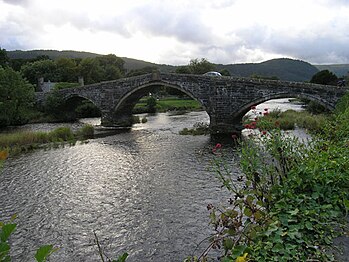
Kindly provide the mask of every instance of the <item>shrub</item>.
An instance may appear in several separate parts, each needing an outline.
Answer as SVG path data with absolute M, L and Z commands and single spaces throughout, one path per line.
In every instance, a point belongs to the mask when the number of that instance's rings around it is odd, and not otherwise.
M 349 163 L 347 159 L 349 152 L 349 108 L 345 112 L 325 121 L 321 128 L 321 136 L 314 136 L 312 141 L 306 145 L 301 143 L 294 137 L 285 136 L 281 130 L 275 127 L 269 131 L 262 130 L 259 135 L 241 142 L 240 165 L 243 175 L 236 178 L 222 162 L 221 154 L 217 154 L 217 145 L 214 149 L 215 157 L 214 166 L 217 176 L 232 195 L 229 201 L 230 207 L 216 207 L 208 204 L 211 222 L 215 231 L 209 246 L 199 258 L 189 258 L 185 261 L 208 261 L 209 250 L 213 248 L 221 249 L 221 261 L 335 261 L 332 252 L 332 238 L 343 232 L 340 228 L 349 209 Z M 262 118 L 255 122 L 266 120 Z
M 178 133 L 181 135 L 207 135 L 209 132 L 209 125 L 206 123 L 201 122 L 194 124 L 194 125 L 192 129 L 185 128 Z
M 50 140 L 55 142 L 60 141 L 70 141 L 74 140 L 74 134 L 70 128 L 68 127 L 60 127 L 55 129 L 49 133 Z
M 81 139 L 85 140 L 86 139 L 90 139 L 94 138 L 94 127 L 91 125 L 88 124 L 84 125 L 81 129 L 77 131 L 77 136 Z

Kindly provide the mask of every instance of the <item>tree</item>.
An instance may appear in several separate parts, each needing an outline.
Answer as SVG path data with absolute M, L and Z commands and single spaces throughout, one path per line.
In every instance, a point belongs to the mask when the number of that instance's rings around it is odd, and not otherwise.
M 32 84 L 37 84 L 38 80 L 38 78 L 42 77 L 46 80 L 49 80 L 53 82 L 57 82 L 59 79 L 57 68 L 57 66 L 55 62 L 51 60 L 40 60 L 30 63 L 26 64 L 22 66 L 21 71 L 22 75 Z
M 91 58 L 84 58 L 78 66 L 80 75 L 84 77 L 84 80 L 85 84 L 91 84 L 96 83 L 102 81 L 104 72 L 97 59 Z
M 9 62 L 9 58 L 8 58 L 6 50 L 1 48 L 0 46 L 0 66 L 4 66 L 3 67 L 7 66 Z
M 338 80 L 337 76 L 328 70 L 323 70 L 313 75 L 313 76 L 310 81 L 312 83 L 314 83 L 326 85 L 337 85 L 337 80 Z
M 57 73 L 58 77 L 60 82 L 76 82 L 78 78 L 78 68 L 76 63 L 77 62 L 72 59 L 63 57 L 56 59 Z
M 156 105 L 157 103 L 155 98 L 151 96 L 147 99 L 147 107 L 149 112 L 151 113 L 155 113 L 156 111 Z
M 44 108 L 44 112 L 49 115 L 50 115 L 56 119 L 59 120 L 64 120 L 65 117 L 63 113 L 62 113 L 64 110 L 64 106 L 65 102 L 63 97 L 62 94 L 59 93 L 58 90 L 53 90 L 48 96 L 45 101 Z
M 126 75 L 128 77 L 130 77 L 140 75 L 151 73 L 155 70 L 159 69 L 158 68 L 154 66 L 145 66 L 147 67 L 142 67 L 144 68 L 130 70 Z
M 190 60 L 190 62 L 188 66 L 191 73 L 194 74 L 203 74 L 210 71 L 213 71 L 215 68 L 214 64 L 210 63 L 207 59 L 203 58 L 199 59 L 194 59 Z
M 176 68 L 175 73 L 180 74 L 191 74 L 191 70 L 190 70 L 189 66 L 180 66 Z
M 103 70 L 103 79 L 101 80 L 113 80 L 118 79 L 124 76 L 125 72 L 124 67 L 124 60 L 118 57 L 113 54 L 108 54 L 108 55 L 96 57 L 95 59 L 96 59 Z
M 27 114 L 30 107 L 32 107 L 34 99 L 34 87 L 25 80 L 22 77 L 19 72 L 14 71 L 12 68 L 8 67 L 4 68 L 0 67 L 0 127 L 4 127 L 10 125 L 17 125 L 25 123 L 27 120 Z
M 231 75 L 229 70 L 225 68 L 226 69 L 222 69 L 220 72 L 222 76 L 231 76 Z

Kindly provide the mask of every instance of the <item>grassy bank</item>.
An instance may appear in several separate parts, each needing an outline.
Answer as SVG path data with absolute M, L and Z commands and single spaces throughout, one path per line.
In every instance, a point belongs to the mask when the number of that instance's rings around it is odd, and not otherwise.
M 322 114 L 314 115 L 306 111 L 300 111 L 289 110 L 282 112 L 280 110 L 276 110 L 270 111 L 266 110 L 265 112 L 261 114 L 253 111 L 253 116 L 245 120 L 244 123 L 245 128 L 250 128 L 252 129 L 257 128 L 263 130 L 270 130 L 275 128 L 279 128 L 283 130 L 291 130 L 297 127 L 303 128 L 308 130 L 312 132 L 320 132 L 328 119 L 329 119 L 329 115 Z
M 0 134 L 0 152 L 5 150 L 11 155 L 12 155 L 27 151 L 38 148 L 44 145 L 49 145 L 54 147 L 66 143 L 73 145 L 79 140 L 85 140 L 94 137 L 94 128 L 90 125 L 86 125 L 76 132 L 73 132 L 70 128 L 66 127 L 60 127 L 50 132 L 41 132 L 23 131 L 12 133 Z
M 294 137 L 285 135 L 280 129 L 281 123 L 275 124 L 274 113 L 270 113 L 266 109 L 264 117 L 260 117 L 249 123 L 261 135 L 240 141 L 239 158 L 242 175 L 238 177 L 228 169 L 221 157 L 225 151 L 217 153 L 218 149 L 223 151 L 220 144 L 214 148 L 216 156 L 213 166 L 218 177 L 231 193 L 229 204 L 223 207 L 208 205 L 212 225 L 215 232 L 208 247 L 199 258 L 190 257 L 185 261 L 209 261 L 209 249 L 221 248 L 221 259 L 226 262 L 309 261 L 346 261 L 348 254 L 348 250 L 344 250 L 344 255 L 334 248 L 333 243 L 334 238 L 341 235 L 348 236 L 347 218 L 349 209 L 349 108 L 345 107 L 325 119 L 318 128 L 311 141 L 306 145 Z M 270 121 L 270 130 L 258 130 L 258 126 L 267 125 L 266 120 Z M 343 100 L 349 101 L 349 94 Z M 303 119 L 308 114 L 301 113 Z M 298 119 L 292 112 L 292 118 Z
M 170 98 L 165 98 L 157 100 L 156 103 L 156 111 L 158 112 L 177 111 L 198 111 L 202 109 L 202 108 L 199 102 L 195 100 L 189 99 L 183 99 L 172 97 L 168 97 Z M 148 111 L 147 105 L 146 98 L 142 98 L 136 105 L 133 111 L 135 113 L 147 113 Z

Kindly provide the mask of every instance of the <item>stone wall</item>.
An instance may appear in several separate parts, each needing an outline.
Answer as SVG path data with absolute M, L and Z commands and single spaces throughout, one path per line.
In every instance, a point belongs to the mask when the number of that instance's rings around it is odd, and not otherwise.
M 60 91 L 66 100 L 75 96 L 83 97 L 93 102 L 96 106 L 100 108 L 102 113 L 102 124 L 107 126 L 114 125 L 129 126 L 133 107 L 138 100 L 154 88 L 154 86 L 167 86 L 181 90 L 193 98 L 199 101 L 210 117 L 210 125 L 213 131 L 217 133 L 229 133 L 241 130 L 242 118 L 250 109 L 253 106 L 271 99 L 293 97 L 306 98 L 320 103 L 330 110 L 334 109 L 335 105 L 340 98 L 347 90 L 346 88 L 333 86 L 328 86 L 306 83 L 230 77 L 214 77 L 198 75 L 164 74 L 155 73 L 145 75 L 94 84 Z

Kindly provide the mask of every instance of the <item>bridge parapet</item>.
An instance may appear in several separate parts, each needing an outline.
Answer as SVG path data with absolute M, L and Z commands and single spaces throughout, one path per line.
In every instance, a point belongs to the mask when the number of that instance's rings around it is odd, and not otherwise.
M 338 101 L 348 90 L 343 87 L 329 86 L 307 83 L 255 79 L 236 77 L 212 77 L 200 75 L 176 74 L 154 72 L 149 74 L 78 87 L 70 89 L 60 90 L 59 93 L 67 100 L 76 96 L 88 99 L 94 103 L 102 112 L 102 125 L 129 125 L 133 107 L 142 96 L 146 95 L 156 86 L 166 86 L 180 90 L 199 101 L 210 117 L 210 125 L 214 132 L 225 133 L 236 131 L 242 126 L 241 121 L 243 115 L 249 111 L 251 106 L 264 102 L 271 99 L 293 97 L 307 98 L 318 102 L 331 110 L 334 109 L 335 105 Z

